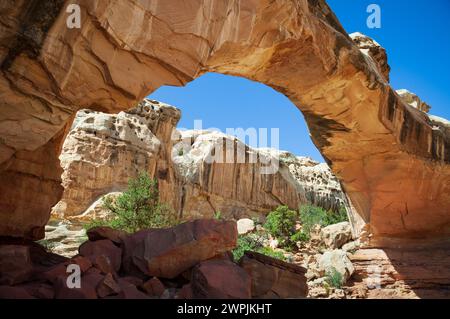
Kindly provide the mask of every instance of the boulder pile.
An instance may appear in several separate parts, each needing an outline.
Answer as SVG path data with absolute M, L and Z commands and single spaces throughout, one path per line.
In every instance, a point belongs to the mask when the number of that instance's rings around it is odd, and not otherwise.
M 269 257 L 247 252 L 239 263 L 233 261 L 230 251 L 236 247 L 238 234 L 236 222 L 211 219 L 203 219 L 184 223 L 168 229 L 150 229 L 131 234 L 105 227 L 92 228 L 87 232 L 88 240 L 79 247 L 79 253 L 71 259 L 48 252 L 41 246 L 32 242 L 3 242 L 0 246 L 0 298 L 85 299 L 105 298 L 110 299 L 126 299 L 179 298 L 183 299 L 275 297 L 290 298 L 304 298 L 308 294 L 304 268 L 284 263 Z

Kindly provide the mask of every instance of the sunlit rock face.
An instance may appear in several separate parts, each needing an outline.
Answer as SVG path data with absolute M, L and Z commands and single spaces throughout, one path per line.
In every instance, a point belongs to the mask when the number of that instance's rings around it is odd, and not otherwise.
M 341 188 L 340 182 L 335 177 L 326 163 L 319 163 L 307 157 L 295 156 L 287 152 L 281 152 L 280 157 L 281 161 L 288 166 L 291 173 L 294 177 L 302 186 L 305 192 L 308 203 L 309 203 L 337 212 L 343 206 L 345 206 L 346 198 Z
M 58 157 L 63 139 L 77 110 L 84 108 L 112 112 L 129 109 L 161 85 L 183 85 L 208 71 L 240 76 L 266 84 L 284 94 L 302 111 L 310 129 L 312 139 L 342 184 L 355 210 L 356 229 L 368 222 L 371 231 L 377 236 L 440 236 L 449 232 L 450 218 L 450 140 L 446 129 L 438 129 L 426 114 L 404 103 L 392 89 L 374 62 L 365 55 L 346 33 L 324 0 L 310 1 L 306 0 L 216 1 L 147 0 L 129 1 L 79 0 L 81 11 L 81 28 L 67 28 L 66 1 L 1 1 L 0 8 L 0 92 L 1 96 L 0 133 L 0 235 L 40 238 L 52 206 L 57 203 L 62 194 Z
M 354 42 L 360 49 L 362 53 L 366 56 L 371 58 L 374 62 L 376 64 L 375 67 L 381 74 L 385 78 L 388 83 L 389 81 L 389 74 L 391 69 L 388 63 L 388 57 L 385 49 L 378 43 L 373 39 L 365 35 L 358 32 L 356 32 L 349 35 Z
M 405 89 L 399 89 L 401 90 L 396 90 L 396 93 L 402 98 L 404 102 L 413 107 L 417 109 L 426 113 L 430 112 L 431 106 L 426 103 L 420 99 L 417 95 Z
M 78 112 L 71 129 L 63 145 L 62 152 L 60 158 L 64 172 L 62 176 L 64 191 L 62 199 L 53 209 L 54 217 L 67 218 L 76 215 L 80 215 L 100 197 L 108 193 L 126 190 L 129 179 L 137 177 L 140 172 L 147 172 L 153 177 L 158 178 L 163 198 L 174 197 L 173 191 L 168 192 L 168 188 L 172 189 L 175 185 L 170 156 L 171 152 L 171 139 L 172 131 L 180 117 L 180 110 L 157 101 L 145 100 L 136 107 L 130 110 L 116 114 L 109 114 L 87 110 L 83 110 Z
M 280 205 L 285 205 L 293 209 L 305 204 L 312 203 L 327 209 L 338 211 L 345 203 L 345 197 L 338 182 L 326 164 L 320 164 L 304 157 L 297 157 L 291 153 L 270 149 L 251 148 L 235 137 L 214 131 L 200 131 L 188 130 L 177 132 L 172 153 L 173 162 L 181 184 L 181 216 L 212 217 L 216 212 L 220 212 L 225 217 L 238 219 L 244 217 L 262 217 L 270 211 Z
M 345 197 L 336 178 L 332 174 L 328 166 L 304 157 L 297 157 L 289 153 L 270 149 L 253 149 L 232 136 L 216 132 L 200 131 L 176 131 L 174 127 L 181 113 L 173 107 L 156 101 L 144 100 L 137 108 L 117 114 L 108 114 L 86 110 L 79 111 L 63 146 L 60 158 L 64 171 L 62 175 L 64 190 L 63 196 L 52 212 L 55 218 L 87 221 L 96 218 L 105 218 L 108 214 L 102 207 L 103 195 L 115 196 L 126 189 L 129 179 L 134 178 L 141 172 L 148 172 L 150 176 L 158 180 L 161 200 L 173 208 L 183 220 L 212 217 L 219 212 L 226 218 L 256 217 L 263 218 L 270 211 L 280 205 L 286 205 L 295 210 L 301 205 L 311 203 L 337 212 L 345 203 Z

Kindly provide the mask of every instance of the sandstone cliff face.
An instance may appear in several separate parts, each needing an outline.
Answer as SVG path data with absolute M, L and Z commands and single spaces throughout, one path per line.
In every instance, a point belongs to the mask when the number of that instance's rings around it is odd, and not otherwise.
M 257 152 L 238 140 L 224 134 L 203 132 L 188 131 L 181 132 L 180 141 L 174 147 L 174 163 L 181 181 L 183 181 L 181 206 L 183 215 L 210 216 L 219 211 L 227 217 L 237 218 L 254 216 L 267 211 L 276 206 L 285 204 L 291 207 L 296 207 L 306 199 L 300 185 L 296 184 L 288 173 L 288 169 L 283 166 L 274 174 L 263 174 L 263 170 L 272 164 L 268 161 L 275 158 L 267 158 L 267 162 L 261 161 Z
M 64 134 L 76 111 L 84 108 L 113 112 L 130 108 L 161 85 L 183 85 L 204 73 L 211 71 L 245 77 L 268 85 L 284 94 L 303 112 L 313 140 L 342 184 L 355 209 L 354 215 L 361 217 L 359 228 L 368 223 L 372 232 L 379 236 L 410 236 L 441 235 L 449 233 L 450 217 L 450 139 L 443 130 L 436 130 L 426 114 L 407 105 L 392 89 L 377 67 L 350 38 L 324 0 L 237 1 L 183 1 L 179 0 L 121 1 L 79 0 L 81 11 L 81 29 L 69 29 L 66 24 L 67 15 L 64 1 L 3 1 L 0 5 L 0 93 L 2 97 L 0 121 L 0 235 L 40 237 L 51 208 L 61 197 L 58 157 Z
M 404 102 L 413 107 L 423 112 L 428 113 L 430 110 L 431 108 L 432 107 L 420 99 L 417 95 L 405 89 L 399 89 L 401 90 L 396 90 L 396 93 L 401 97 Z
M 405 246 L 398 242 L 394 244 L 392 248 L 384 249 L 369 248 L 356 250 L 349 256 L 355 268 L 355 272 L 348 289 L 348 295 L 360 298 L 383 299 L 403 299 L 407 298 L 434 299 L 450 299 L 450 294 L 447 288 L 450 284 L 450 256 L 447 242 L 446 244 L 432 242 L 426 245 L 419 241 L 414 241 Z
M 78 112 L 71 130 L 64 142 L 60 159 L 64 172 L 62 176 L 64 191 L 62 199 L 53 209 L 53 214 L 59 217 L 68 217 L 82 213 L 95 201 L 101 196 L 111 192 L 123 191 L 127 186 L 129 178 L 135 178 L 140 171 L 147 171 L 151 176 L 159 179 L 162 197 L 169 194 L 168 188 L 174 187 L 173 172 L 170 159 L 171 151 L 171 134 L 180 117 L 179 109 L 155 101 L 145 100 L 134 109 L 116 114 L 108 114 L 86 110 Z
M 210 216 L 219 211 L 226 217 L 238 219 L 244 217 L 263 215 L 280 205 L 286 205 L 296 210 L 302 204 L 313 203 L 328 209 L 338 210 L 345 200 L 339 184 L 328 168 L 326 164 L 320 164 L 306 158 L 296 157 L 292 154 L 271 149 L 255 149 L 246 145 L 236 138 L 219 132 L 199 131 L 178 131 L 179 136 L 173 148 L 173 161 L 181 183 L 181 216 Z
M 388 63 L 388 59 L 386 51 L 382 46 L 373 39 L 365 35 L 358 32 L 356 32 L 349 35 L 354 42 L 360 49 L 363 54 L 371 58 L 376 64 L 375 68 L 380 72 L 387 82 L 390 80 L 389 75 L 391 69 Z
M 321 207 L 338 212 L 342 205 L 345 205 L 346 197 L 341 188 L 340 182 L 335 177 L 326 163 L 320 163 L 306 157 L 296 156 L 287 152 L 280 152 L 278 155 L 281 162 L 288 166 L 290 172 L 297 181 L 301 184 L 308 202 Z
M 64 169 L 62 179 L 65 190 L 62 199 L 53 209 L 53 214 L 56 218 L 73 219 L 87 219 L 103 216 L 101 196 L 126 189 L 128 180 L 137 176 L 138 172 L 145 171 L 159 180 L 161 200 L 169 204 L 184 219 L 211 217 L 219 210 L 224 217 L 236 219 L 253 216 L 263 217 L 266 213 L 280 205 L 286 205 L 294 209 L 305 203 L 311 203 L 337 211 L 345 201 L 340 185 L 326 164 L 320 164 L 310 159 L 271 149 L 252 149 L 234 137 L 217 132 L 197 131 L 173 131 L 181 113 L 175 108 L 156 101 L 144 100 L 137 109 L 113 115 L 85 110 L 78 112 L 74 124 L 65 141 L 60 158 Z

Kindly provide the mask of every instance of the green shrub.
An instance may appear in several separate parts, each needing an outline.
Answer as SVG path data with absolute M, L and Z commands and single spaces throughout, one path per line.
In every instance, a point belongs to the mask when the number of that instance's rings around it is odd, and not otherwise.
M 343 277 L 341 273 L 340 273 L 333 267 L 331 270 L 326 273 L 326 282 L 329 286 L 340 289 L 342 287 L 343 283 Z
M 172 226 L 177 223 L 177 219 L 173 212 L 166 205 L 159 203 L 159 194 L 157 181 L 152 179 L 146 172 L 141 172 L 136 179 L 130 179 L 127 190 L 113 201 L 111 197 L 105 197 L 103 204 L 105 208 L 111 212 L 112 217 L 107 220 L 93 220 L 86 228 L 88 229 L 97 226 L 108 226 L 112 228 L 119 229 L 131 233 L 144 229 L 153 228 L 163 228 Z
M 290 244 L 290 240 L 291 236 L 295 234 L 295 227 L 298 216 L 297 212 L 289 209 L 287 206 L 279 206 L 276 210 L 268 214 L 264 227 L 271 235 L 279 240 L 282 246 L 286 246 Z
M 344 221 L 347 221 L 347 216 L 345 208 L 342 206 L 338 213 L 333 212 L 324 210 L 323 208 L 311 205 L 305 205 L 300 207 L 300 212 L 299 214 L 303 232 L 310 234 L 312 229 L 315 225 L 319 225 L 323 227 L 334 224 Z
M 329 215 L 329 220 L 328 218 L 329 224 L 329 225 L 338 223 L 346 221 L 349 221 L 346 209 L 344 206 L 341 206 L 338 212 L 331 212 Z
M 223 214 L 219 211 L 218 211 L 214 213 L 214 219 L 219 220 L 223 220 L 222 215 Z
M 249 235 L 239 236 L 237 242 L 237 246 L 232 252 L 234 260 L 236 261 L 240 260 L 246 251 L 255 251 L 263 246 L 262 240 L 261 240 L 255 235 L 251 234 Z
M 247 234 L 249 235 L 238 236 L 237 246 L 232 252 L 234 260 L 237 262 L 240 260 L 246 251 L 251 251 L 260 253 L 271 257 L 276 259 L 285 260 L 284 254 L 282 252 L 276 251 L 269 247 L 263 247 L 263 242 L 264 238 L 256 234 Z
M 347 216 L 345 208 L 343 207 L 337 212 L 327 211 L 319 207 L 312 205 L 305 205 L 300 207 L 300 210 L 299 214 L 285 206 L 280 206 L 268 215 L 264 227 L 271 235 L 279 240 L 280 246 L 287 250 L 294 249 L 297 242 L 306 242 L 310 240 L 312 230 L 315 225 L 319 225 L 323 227 L 344 221 L 347 221 Z M 297 221 L 300 221 L 302 226 L 302 230 L 297 232 L 295 226 Z
M 298 232 L 291 236 L 290 240 L 295 243 L 300 242 L 308 242 L 310 239 L 310 234 L 305 232 L 302 230 L 303 231 L 298 231 Z
M 256 250 L 256 252 L 257 252 L 267 256 L 277 259 L 285 261 L 286 259 L 283 252 L 279 251 L 276 251 L 270 247 L 262 247 Z
M 92 228 L 106 226 L 110 226 L 111 221 L 106 220 L 94 219 L 96 220 L 91 220 L 91 221 L 84 225 L 83 226 L 83 227 L 86 231 Z
M 262 225 L 262 223 L 259 217 L 252 217 L 251 219 L 254 223 L 255 227 L 257 225 Z

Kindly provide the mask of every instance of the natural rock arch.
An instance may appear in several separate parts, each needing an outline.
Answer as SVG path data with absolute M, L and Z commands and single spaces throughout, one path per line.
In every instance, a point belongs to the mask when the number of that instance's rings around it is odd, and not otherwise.
M 77 0 L 81 8 L 81 29 L 69 29 L 66 25 L 66 7 L 70 1 L 54 0 L 45 2 L 20 0 L 1 3 L 0 56 L 1 65 L 0 88 L 1 101 L 0 124 L 0 235 L 40 238 L 51 208 L 61 196 L 58 150 L 76 109 L 88 108 L 112 112 L 128 108 L 162 85 L 182 85 L 204 73 L 211 71 L 240 76 L 267 84 L 287 96 L 304 114 L 314 142 L 341 181 L 355 209 L 354 222 L 358 229 L 368 222 L 374 235 L 403 236 L 443 235 L 450 230 L 450 143 L 447 126 L 437 130 L 427 115 L 406 105 L 391 88 L 376 64 L 358 49 L 323 0 L 250 0 L 246 1 L 204 0 L 187 1 L 171 0 L 137 0 L 119 1 Z

